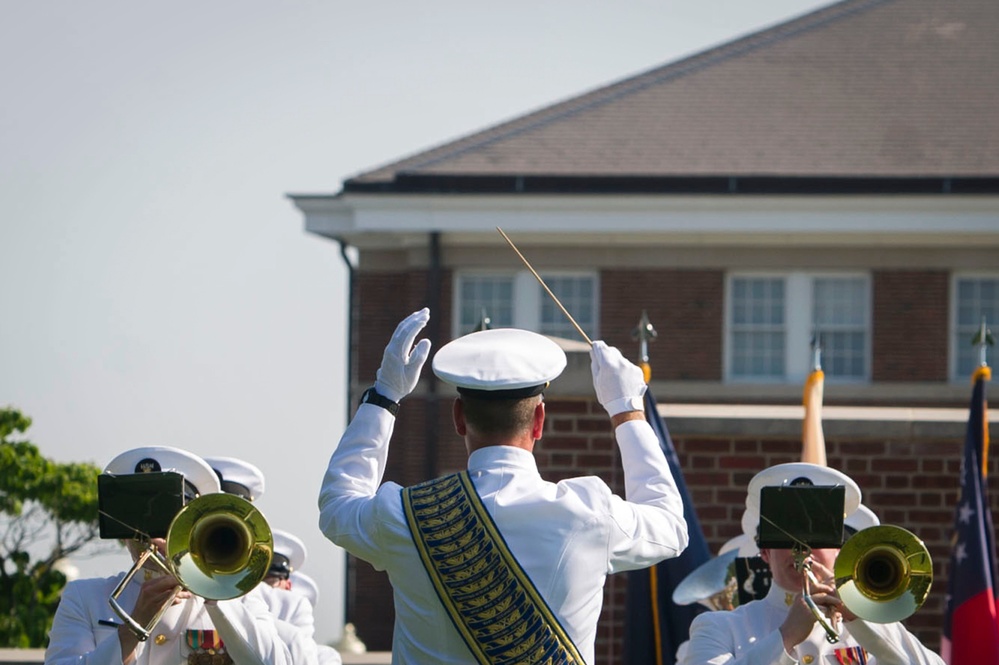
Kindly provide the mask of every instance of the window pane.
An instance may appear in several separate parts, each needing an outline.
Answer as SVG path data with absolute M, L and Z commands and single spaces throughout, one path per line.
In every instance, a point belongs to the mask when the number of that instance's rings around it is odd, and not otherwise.
M 978 332 L 984 317 L 989 328 L 993 330 L 999 329 L 999 277 L 993 278 L 965 278 L 959 279 L 955 290 L 958 301 L 955 308 L 957 319 L 954 326 L 954 346 L 956 353 L 955 371 L 957 379 L 968 377 L 980 363 L 979 348 L 971 343 Z M 988 360 L 990 364 L 994 364 L 998 347 L 989 347 Z
M 822 350 L 822 366 L 826 375 L 831 378 L 861 379 L 867 376 L 868 320 L 868 291 L 867 280 L 862 277 L 822 277 L 813 280 L 813 333 L 820 338 Z
M 492 328 L 513 326 L 513 278 L 505 276 L 461 276 L 460 281 L 461 302 L 459 306 L 460 312 L 460 334 L 466 334 L 478 328 L 484 315 L 489 318 Z
M 824 372 L 830 376 L 849 378 L 862 378 L 866 375 L 865 350 L 865 334 L 860 332 L 833 332 L 822 334 L 822 341 L 823 346 L 822 355 L 822 363 Z
M 596 328 L 595 313 L 595 278 L 591 276 L 543 276 L 544 281 L 589 337 L 594 337 Z M 571 339 L 577 339 L 579 335 L 575 328 L 561 310 L 543 290 L 541 286 L 537 286 L 541 293 L 540 332 L 543 334 Z
M 785 373 L 785 286 L 783 278 L 763 277 L 739 277 L 733 279 L 731 285 L 731 309 L 732 315 L 731 338 L 731 374 L 733 378 L 782 378 Z

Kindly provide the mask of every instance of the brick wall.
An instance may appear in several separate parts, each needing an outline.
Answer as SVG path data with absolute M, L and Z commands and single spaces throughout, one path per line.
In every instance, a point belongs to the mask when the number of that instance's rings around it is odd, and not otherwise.
M 947 381 L 949 313 L 949 273 L 942 271 L 874 271 L 872 277 L 873 308 L 872 353 L 872 380 L 877 381 Z
M 716 270 L 605 270 L 601 272 L 600 328 L 602 337 L 608 344 L 622 348 L 633 348 L 631 333 L 645 309 L 660 335 L 656 342 L 656 355 L 671 359 L 658 380 L 720 380 L 722 376 L 721 358 L 724 315 L 724 272 Z

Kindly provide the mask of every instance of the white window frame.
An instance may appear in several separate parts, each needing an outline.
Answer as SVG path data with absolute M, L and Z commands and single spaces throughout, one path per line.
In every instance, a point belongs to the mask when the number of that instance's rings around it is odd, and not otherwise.
M 550 298 L 529 270 L 457 270 L 454 274 L 454 285 L 452 297 L 452 339 L 462 334 L 460 318 L 464 279 L 468 277 L 504 278 L 513 276 L 513 327 L 534 331 L 540 331 L 542 298 Z M 593 340 L 599 338 L 600 305 L 600 281 L 598 272 L 591 270 L 547 270 L 540 274 L 544 277 L 585 277 L 593 280 L 593 328 L 588 333 Z M 570 314 L 577 318 L 577 313 L 567 306 Z M 579 323 L 585 329 L 584 321 Z
M 980 280 L 985 279 L 999 281 L 999 272 L 981 271 L 957 272 L 951 274 L 949 297 L 948 332 L 948 375 L 951 382 L 956 383 L 966 382 L 970 380 L 970 374 L 958 374 L 958 366 L 959 344 L 970 345 L 970 338 L 959 341 L 957 337 L 958 295 L 958 283 L 962 280 Z M 987 358 L 990 366 L 995 366 L 999 357 L 999 345 L 989 347 Z M 993 337 L 999 337 L 999 321 L 987 321 L 987 325 L 993 332 Z
M 766 383 L 770 384 L 801 383 L 806 379 L 812 368 L 811 342 L 814 331 L 813 320 L 813 288 L 815 279 L 863 279 L 867 292 L 867 307 L 864 313 L 864 327 L 866 331 L 865 360 L 866 371 L 863 377 L 825 377 L 830 382 L 849 384 L 869 383 L 872 364 L 872 339 L 873 335 L 872 316 L 872 284 L 870 274 L 865 272 L 757 271 L 733 271 L 726 274 L 723 350 L 724 380 L 729 383 Z M 732 370 L 733 360 L 732 335 L 733 329 L 733 281 L 743 279 L 783 279 L 785 284 L 784 295 L 785 373 L 783 377 L 760 376 L 733 376 Z

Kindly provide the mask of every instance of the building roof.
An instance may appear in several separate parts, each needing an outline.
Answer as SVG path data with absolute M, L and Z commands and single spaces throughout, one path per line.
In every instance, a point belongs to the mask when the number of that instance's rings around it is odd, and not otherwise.
M 832 180 L 893 182 L 905 192 L 921 181 L 929 191 L 996 191 L 999 170 L 999 2 L 988 0 L 847 0 L 678 61 L 670 63 L 361 174 L 344 182 L 344 191 L 525 191 L 525 186 L 571 191 L 585 181 L 599 181 L 637 190 L 655 189 L 665 182 L 682 183 L 681 189 L 710 191 L 742 182 L 798 181 L 816 183 Z

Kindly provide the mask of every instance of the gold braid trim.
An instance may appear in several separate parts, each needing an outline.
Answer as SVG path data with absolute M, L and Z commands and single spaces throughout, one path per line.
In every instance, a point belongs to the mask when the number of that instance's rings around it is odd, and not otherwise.
M 466 471 L 422 483 L 403 490 L 402 499 L 411 534 L 424 566 L 445 609 L 478 663 L 482 665 L 585 664 L 576 647 L 509 550 L 481 501 Z

